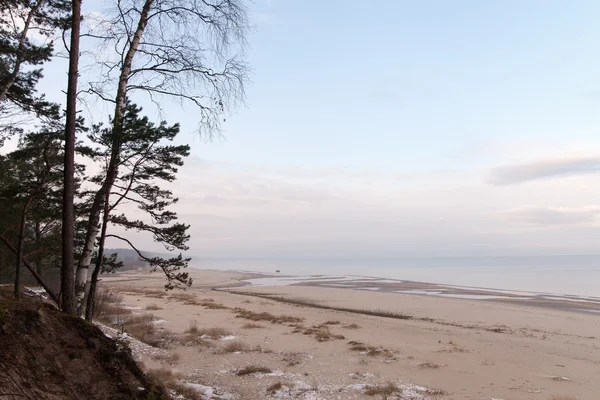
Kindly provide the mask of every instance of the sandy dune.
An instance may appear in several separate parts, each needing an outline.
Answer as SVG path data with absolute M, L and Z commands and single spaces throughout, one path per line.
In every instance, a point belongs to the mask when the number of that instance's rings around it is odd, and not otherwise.
M 300 286 L 269 287 L 239 286 L 240 281 L 254 276 L 242 273 L 190 270 L 196 280 L 194 286 L 184 293 L 172 292 L 164 296 L 156 293 L 164 283 L 160 274 L 120 274 L 104 279 L 104 285 L 125 294 L 125 303 L 143 310 L 152 303 L 162 309 L 152 311 L 164 327 L 182 335 L 194 320 L 199 328 L 224 328 L 223 336 L 205 339 L 202 344 L 181 345 L 168 352 L 179 354 L 180 360 L 168 367 L 213 389 L 214 398 L 263 399 L 276 398 L 325 399 L 352 399 L 375 398 L 365 394 L 365 387 L 393 382 L 398 387 L 401 399 L 458 399 L 549 400 L 556 396 L 571 396 L 577 400 L 596 400 L 600 398 L 600 315 L 489 301 L 443 298 L 332 287 Z M 332 307 L 406 314 L 413 319 L 398 319 L 289 304 L 285 300 L 313 303 L 321 307 Z M 300 318 L 301 322 L 252 321 L 241 317 L 260 319 L 257 315 L 265 312 L 277 316 Z M 148 368 L 166 367 L 149 353 L 140 355 Z M 249 366 L 264 367 L 272 371 L 238 376 L 241 369 Z M 255 323 L 260 328 L 244 329 L 247 323 Z M 208 307 L 205 299 L 213 299 L 209 303 L 227 307 Z M 277 296 L 274 300 L 257 296 Z

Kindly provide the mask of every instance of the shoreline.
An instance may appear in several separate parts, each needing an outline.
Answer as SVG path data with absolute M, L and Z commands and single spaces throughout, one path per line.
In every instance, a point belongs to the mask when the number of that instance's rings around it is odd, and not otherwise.
M 251 260 L 247 262 L 240 260 L 236 261 L 192 262 L 189 268 L 237 271 L 254 271 L 265 274 L 272 275 L 278 270 L 287 275 L 303 276 L 324 274 L 365 276 L 430 283 L 442 285 L 452 285 L 476 288 L 486 288 L 500 290 L 514 290 L 530 292 L 593 297 L 600 297 L 600 291 L 595 283 L 600 281 L 600 257 L 596 260 L 583 260 L 579 263 L 553 258 L 533 263 L 519 263 L 516 259 L 514 264 L 479 264 L 474 261 L 450 263 L 444 260 L 423 264 L 395 264 L 391 262 L 382 264 L 375 260 L 371 263 L 363 260 L 354 262 L 350 261 L 346 264 L 335 261 L 331 263 L 327 260 L 306 262 L 282 261 L 282 262 Z
M 415 282 L 355 277 L 309 276 L 309 284 L 297 284 L 298 277 L 208 270 L 190 270 L 196 283 L 186 291 L 164 291 L 164 278 L 160 273 L 126 272 L 103 278 L 102 287 L 122 293 L 124 307 L 137 315 L 153 315 L 158 332 L 169 332 L 175 343 L 172 347 L 139 354 L 139 358 L 149 370 L 168 369 L 184 381 L 232 394 L 226 399 L 374 399 L 366 393 L 366 388 L 393 385 L 401 392 L 400 399 L 489 400 L 549 400 L 556 396 L 571 396 L 577 400 L 593 399 L 597 392 L 597 370 L 600 365 L 600 315 L 567 311 L 554 306 L 537 307 L 503 299 L 462 299 L 396 292 L 400 290 L 433 290 L 435 285 Z M 190 327 L 196 327 L 202 335 L 223 332 L 223 336 L 212 340 L 199 338 L 193 343 L 189 343 Z M 252 286 L 247 283 L 257 279 L 284 279 L 288 286 Z M 262 368 L 271 372 L 240 375 L 240 371 Z M 447 293 L 465 293 L 464 288 L 447 286 Z M 376 285 L 387 287 L 387 291 L 359 289 Z M 520 297 L 523 293 L 512 293 L 507 296 Z M 479 288 L 465 288 L 480 294 Z
M 426 282 L 358 275 L 333 275 L 327 274 L 293 275 L 246 270 L 228 270 L 191 268 L 187 270 L 220 274 L 233 274 L 237 277 L 232 281 L 214 286 L 209 283 L 200 281 L 193 284 L 205 288 L 215 288 L 219 289 L 234 288 L 256 289 L 262 287 L 273 287 L 277 288 L 290 286 L 311 287 L 316 287 L 385 293 L 453 300 L 464 300 L 482 302 L 502 303 L 594 315 L 600 315 L 600 297 L 542 292 L 456 285 L 450 284 Z M 120 280 L 124 282 L 138 279 L 140 274 L 150 279 L 163 279 L 159 271 L 151 273 L 143 270 L 117 272 L 110 281 Z
M 552 293 L 465 286 L 403 280 L 369 276 L 349 275 L 295 275 L 263 274 L 259 272 L 230 270 L 226 272 L 242 274 L 250 274 L 249 278 L 240 281 L 240 287 L 251 288 L 262 287 L 309 286 L 368 291 L 375 291 L 381 293 L 392 293 L 441 298 L 493 302 L 499 302 L 566 311 L 600 315 L 600 297 L 560 294 Z M 204 270 L 208 271 L 219 271 L 217 270 Z

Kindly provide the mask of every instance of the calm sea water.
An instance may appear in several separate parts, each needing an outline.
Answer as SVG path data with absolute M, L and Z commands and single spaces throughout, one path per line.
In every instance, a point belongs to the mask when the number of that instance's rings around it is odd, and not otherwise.
M 190 267 L 206 269 L 233 270 L 273 273 L 278 270 L 287 275 L 327 274 L 332 275 L 357 275 L 486 288 L 518 290 L 546 293 L 591 296 L 600 296 L 600 256 L 544 256 L 542 257 L 494 257 L 460 258 L 428 258 L 372 260 L 342 260 L 338 259 L 320 260 L 274 259 L 270 260 L 246 259 L 193 259 Z

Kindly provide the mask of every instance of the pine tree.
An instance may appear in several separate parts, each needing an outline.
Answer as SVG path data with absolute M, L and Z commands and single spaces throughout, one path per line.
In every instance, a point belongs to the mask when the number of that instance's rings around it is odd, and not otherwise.
M 179 167 L 183 165 L 183 158 L 189 155 L 189 145 L 170 145 L 179 132 L 179 124 L 169 126 L 165 121 L 155 125 L 144 116 L 140 116 L 142 109 L 128 102 L 122 121 L 122 129 L 119 133 L 121 150 L 117 161 L 118 171 L 114 178 L 114 183 L 104 206 L 95 270 L 92 274 L 86 308 L 86 319 L 92 319 L 96 284 L 103 267 L 105 239 L 110 237 L 124 241 L 145 261 L 154 269 L 160 269 L 167 278 L 166 288 L 171 289 L 177 286 L 189 286 L 192 282 L 187 273 L 180 270 L 188 265 L 189 259 L 179 254 L 171 258 L 149 257 L 143 254 L 130 239 L 108 232 L 110 226 L 117 226 L 130 230 L 150 233 L 155 241 L 161 244 L 168 250 L 187 250 L 188 234 L 189 225 L 177 222 L 177 214 L 168 208 L 178 201 L 170 190 L 159 185 L 174 181 Z M 114 131 L 111 127 L 95 126 L 89 139 L 99 145 L 98 154 L 106 154 L 106 158 L 110 157 L 110 148 L 114 140 Z M 133 219 L 124 213 L 116 213 L 126 203 L 135 204 L 143 216 L 139 219 Z M 109 172 L 107 166 L 103 173 L 92 179 L 102 187 Z M 103 165 L 109 165 L 108 160 L 104 158 Z
M 38 95 L 35 88 L 42 77 L 41 65 L 50 60 L 53 54 L 53 38 L 55 31 L 64 28 L 67 22 L 69 2 L 62 0 L 0 0 L 0 98 L 1 138 L 20 129 L 14 122 L 15 114 L 26 113 L 33 113 L 39 117 L 52 117 L 57 111 L 57 106 L 46 101 L 43 95 Z

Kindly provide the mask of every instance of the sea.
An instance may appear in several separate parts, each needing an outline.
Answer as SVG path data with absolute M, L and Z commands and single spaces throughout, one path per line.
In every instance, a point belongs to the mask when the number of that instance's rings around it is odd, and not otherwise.
M 539 293 L 600 297 L 600 255 L 586 255 L 564 256 L 552 256 L 462 257 L 399 258 L 393 259 L 292 259 L 286 258 L 268 259 L 213 258 L 207 259 L 193 257 L 189 267 L 203 269 L 228 270 L 292 276 L 301 275 L 325 275 L 374 277 L 482 288 L 525 291 Z

